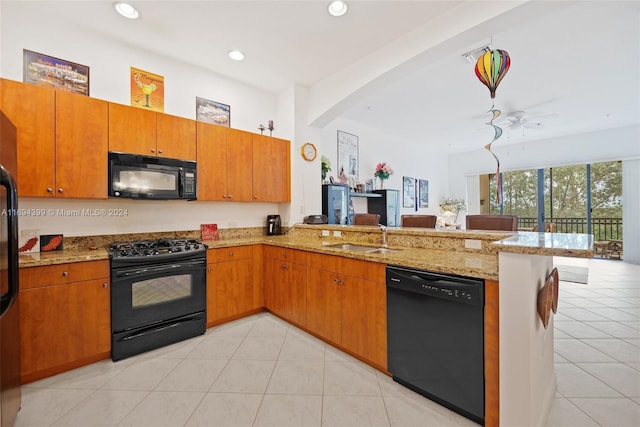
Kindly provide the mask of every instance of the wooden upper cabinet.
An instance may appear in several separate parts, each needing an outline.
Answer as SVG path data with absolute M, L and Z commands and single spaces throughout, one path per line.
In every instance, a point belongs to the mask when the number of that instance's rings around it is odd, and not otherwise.
M 164 114 L 156 113 L 157 139 L 157 156 L 194 161 L 196 160 L 196 121 L 190 119 Z
M 108 103 L 101 100 L 58 90 L 56 94 L 55 134 L 56 138 L 55 150 L 56 180 L 55 191 L 56 197 L 73 198 L 107 198 L 108 148 Z
M 120 152 L 152 156 L 156 155 L 156 112 L 136 107 L 127 106 L 113 103 L 109 103 L 109 151 Z
M 253 133 L 230 128 L 226 128 L 227 132 L 226 144 L 227 164 L 227 200 L 236 202 L 245 201 L 253 201 L 253 173 L 252 169 L 253 147 L 252 141 L 253 137 Z
M 168 115 L 137 107 L 109 103 L 109 151 L 173 158 L 196 161 L 196 121 L 180 117 Z
M 197 199 L 201 201 L 222 201 L 226 200 L 227 188 L 226 189 L 227 173 L 226 134 L 227 128 L 220 126 L 197 121 Z
M 290 193 L 290 142 L 287 140 L 261 135 L 253 134 L 253 192 L 254 200 L 260 202 L 290 202 L 291 198 Z
M 55 90 L 3 79 L 0 82 L 0 107 L 3 117 L 0 132 L 3 141 L 7 139 L 17 139 L 17 171 L 16 178 L 19 196 L 44 197 L 54 197 L 55 177 Z

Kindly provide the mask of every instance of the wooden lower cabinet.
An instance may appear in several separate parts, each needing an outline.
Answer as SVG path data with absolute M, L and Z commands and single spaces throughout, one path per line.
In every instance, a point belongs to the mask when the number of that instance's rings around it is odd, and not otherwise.
M 307 320 L 307 253 L 303 251 L 266 246 L 264 250 L 264 273 L 265 307 L 274 313 L 300 326 L 306 326 Z
M 109 357 L 111 340 L 110 327 L 110 278 L 108 261 L 90 261 L 70 264 L 26 268 L 20 269 L 21 289 L 19 293 L 20 327 L 21 375 L 22 383 L 26 383 L 103 359 Z
M 218 324 L 259 310 L 264 306 L 261 278 L 261 274 L 255 275 L 254 261 L 257 255 L 253 252 L 261 252 L 260 248 L 255 246 L 242 246 L 229 248 L 209 249 L 207 255 L 208 262 L 207 267 L 207 326 Z
M 334 343 L 378 367 L 387 370 L 386 307 L 385 265 L 381 264 L 324 255 L 314 254 L 310 259 L 310 264 L 307 281 L 307 329 Z M 325 269 L 316 268 L 315 266 L 331 267 L 335 268 Z

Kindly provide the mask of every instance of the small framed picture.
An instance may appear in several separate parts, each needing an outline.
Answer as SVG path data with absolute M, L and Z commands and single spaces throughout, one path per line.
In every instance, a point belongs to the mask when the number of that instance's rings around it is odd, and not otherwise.
M 225 104 L 209 100 L 204 98 L 196 97 L 196 120 L 204 122 L 223 126 L 230 127 L 230 106 Z
M 53 235 L 40 235 L 40 252 L 61 251 L 63 250 L 63 235 L 59 234 Z
M 411 177 L 403 176 L 403 207 L 407 208 L 411 208 L 416 209 L 416 179 Z
M 429 184 L 428 180 L 419 179 L 419 189 L 418 187 L 419 195 L 419 208 L 428 208 L 429 206 Z
M 23 49 L 23 82 L 65 91 L 89 96 L 89 67 L 62 59 Z

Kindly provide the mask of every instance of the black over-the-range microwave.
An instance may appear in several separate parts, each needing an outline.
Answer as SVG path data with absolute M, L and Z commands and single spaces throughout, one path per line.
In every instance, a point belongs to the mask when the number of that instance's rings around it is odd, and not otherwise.
M 168 158 L 145 156 L 125 153 L 109 152 L 109 170 L 108 177 L 109 197 L 122 198 L 157 199 L 161 200 L 178 199 L 195 200 L 197 184 L 196 162 Z

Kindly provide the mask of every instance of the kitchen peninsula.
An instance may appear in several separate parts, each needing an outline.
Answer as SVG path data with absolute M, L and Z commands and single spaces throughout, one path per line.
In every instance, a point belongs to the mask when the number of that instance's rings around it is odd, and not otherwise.
M 266 309 L 381 370 L 386 372 L 386 340 L 385 267 L 391 265 L 485 279 L 484 349 L 485 357 L 485 425 L 545 425 L 556 386 L 553 364 L 553 317 L 545 330 L 536 311 L 536 296 L 553 266 L 553 256 L 589 257 L 593 255 L 592 236 L 554 233 L 498 232 L 399 228 L 388 230 L 388 251 L 377 252 L 352 250 L 341 243 L 379 248 L 383 239 L 379 227 L 295 225 L 284 236 L 263 236 L 261 228 L 238 231 L 221 230 L 221 241 L 205 241 L 211 251 L 225 252 L 224 248 L 251 247 L 253 251 L 253 272 L 262 278 L 264 298 L 256 310 Z M 21 272 L 29 267 L 103 260 L 109 259 L 105 246 L 120 237 L 116 235 L 79 238 L 77 247 L 98 246 L 98 250 L 74 249 L 65 243 L 65 250 L 55 254 L 36 254 L 20 258 Z M 331 328 L 326 328 L 327 318 L 322 316 L 319 291 L 324 285 L 321 277 L 333 273 L 358 293 L 340 293 L 345 298 L 357 298 L 356 302 L 344 300 L 337 316 L 349 316 L 350 320 L 336 326 L 341 333 L 334 335 Z M 354 318 L 371 319 L 371 328 L 354 331 Z M 270 273 L 296 270 L 296 279 Z M 289 292 L 286 286 L 304 283 L 307 287 Z M 199 231 L 181 233 L 182 237 L 198 238 Z M 240 312 L 218 323 L 244 316 Z M 364 340 L 357 334 L 368 334 Z M 375 343 L 368 348 L 366 342 Z

